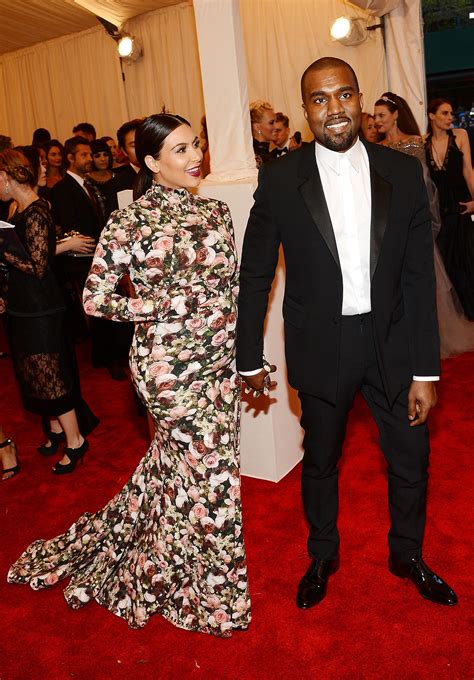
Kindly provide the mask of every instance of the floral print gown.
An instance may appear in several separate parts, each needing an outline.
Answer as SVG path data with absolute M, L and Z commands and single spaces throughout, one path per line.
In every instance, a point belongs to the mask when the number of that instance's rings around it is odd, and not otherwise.
M 167 189 L 155 183 L 146 194 L 123 210 L 114 212 L 99 241 L 84 292 L 86 313 L 120 321 L 135 321 L 135 333 L 129 360 L 134 384 L 154 421 L 156 434 L 151 446 L 124 488 L 100 512 L 82 515 L 67 532 L 53 539 L 34 541 L 10 569 L 9 582 L 30 584 L 33 589 L 49 586 L 66 577 L 72 577 L 64 595 L 70 606 L 77 609 L 93 598 L 134 627 L 142 627 L 156 611 L 181 628 L 228 636 L 233 629 L 245 629 L 251 621 L 240 500 L 239 449 L 240 381 L 235 371 L 234 344 L 236 321 L 237 264 L 230 212 L 223 202 L 190 194 L 184 189 Z M 128 299 L 115 293 L 117 282 L 126 271 L 131 277 L 136 297 Z

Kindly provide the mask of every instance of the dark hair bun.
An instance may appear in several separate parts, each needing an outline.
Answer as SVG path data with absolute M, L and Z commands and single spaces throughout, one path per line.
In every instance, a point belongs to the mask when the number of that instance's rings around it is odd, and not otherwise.
M 21 184 L 30 184 L 34 183 L 34 179 L 32 169 L 25 165 L 18 165 L 13 167 L 8 168 L 7 172 L 14 180 Z

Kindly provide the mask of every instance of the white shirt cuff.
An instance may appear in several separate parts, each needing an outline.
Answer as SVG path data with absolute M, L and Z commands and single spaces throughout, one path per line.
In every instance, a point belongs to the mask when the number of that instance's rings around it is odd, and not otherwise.
M 263 367 L 261 368 L 250 371 L 239 371 L 240 375 L 245 376 L 251 376 L 256 375 L 261 372 Z
M 413 380 L 416 381 L 439 381 L 441 377 L 437 376 L 413 376 Z

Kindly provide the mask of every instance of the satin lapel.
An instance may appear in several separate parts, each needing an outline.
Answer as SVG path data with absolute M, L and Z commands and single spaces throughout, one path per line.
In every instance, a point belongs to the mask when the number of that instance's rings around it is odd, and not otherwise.
M 306 178 L 299 187 L 300 192 L 317 228 L 320 232 L 336 263 L 340 268 L 340 265 L 335 237 L 319 173 L 315 159 L 314 143 L 304 147 L 305 154 L 302 158 L 302 162 L 300 168 L 300 176 Z
M 383 177 L 377 172 L 371 162 L 370 166 L 371 188 L 371 198 L 372 202 L 371 213 L 370 259 L 370 274 L 372 279 L 376 268 L 388 220 L 392 191 L 392 185 Z
M 392 190 L 392 185 L 387 178 L 390 174 L 390 165 L 382 147 L 365 141 L 361 139 L 366 149 L 368 155 L 370 168 L 371 192 L 371 224 L 370 247 L 370 274 L 372 279 L 376 269 L 388 220 L 391 202 Z

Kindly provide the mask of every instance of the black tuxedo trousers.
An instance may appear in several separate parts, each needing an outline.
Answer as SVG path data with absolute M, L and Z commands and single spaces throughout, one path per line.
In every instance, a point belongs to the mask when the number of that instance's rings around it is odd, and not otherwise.
M 411 557 L 420 555 L 424 531 L 429 449 L 428 429 L 426 424 L 410 427 L 407 415 L 407 403 L 408 387 L 399 394 L 392 406 L 387 400 L 376 358 L 372 315 L 342 317 L 340 355 L 336 404 L 299 391 L 302 408 L 301 423 L 305 433 L 302 472 L 302 491 L 304 507 L 309 524 L 308 552 L 311 556 L 330 560 L 337 555 L 339 544 L 337 525 L 338 503 L 338 465 L 345 437 L 347 419 L 357 391 L 361 391 L 378 426 L 381 447 L 388 466 L 389 507 L 391 522 L 388 538 L 390 553 L 406 563 Z M 364 517 L 360 517 L 360 523 L 364 523 Z

